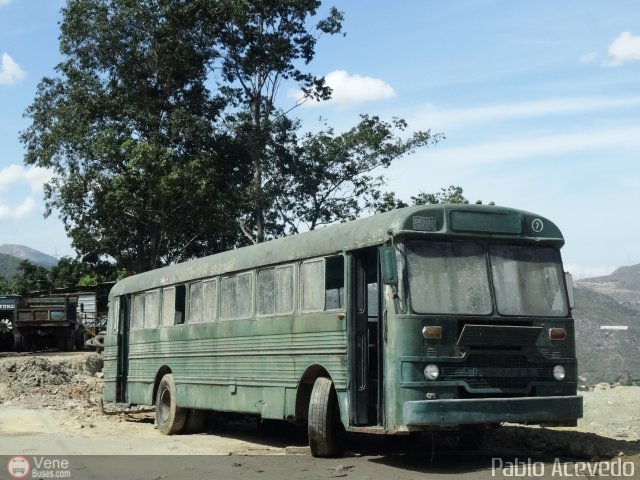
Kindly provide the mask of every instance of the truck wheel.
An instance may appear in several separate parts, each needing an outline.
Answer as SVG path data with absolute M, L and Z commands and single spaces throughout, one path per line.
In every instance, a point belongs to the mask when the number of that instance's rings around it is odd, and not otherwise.
M 174 379 L 172 374 L 165 374 L 161 380 L 156 396 L 155 415 L 156 423 L 160 432 L 166 435 L 172 435 L 180 432 L 183 428 L 187 418 L 188 410 L 177 406 L 176 403 L 176 389 Z
M 329 457 L 341 455 L 344 450 L 344 429 L 341 423 L 337 396 L 331 379 L 321 377 L 316 380 L 313 387 L 310 400 L 308 416 L 308 434 L 311 453 L 314 457 Z

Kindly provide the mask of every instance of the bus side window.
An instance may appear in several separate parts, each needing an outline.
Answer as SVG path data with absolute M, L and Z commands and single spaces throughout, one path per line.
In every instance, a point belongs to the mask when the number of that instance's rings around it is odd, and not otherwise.
M 293 310 L 293 265 L 287 265 L 259 270 L 257 276 L 257 315 L 284 314 L 291 314 Z
M 324 303 L 324 260 L 315 260 L 303 262 L 300 266 L 300 298 L 302 311 L 319 311 L 323 309 Z
M 325 290 L 325 310 L 339 309 L 344 307 L 344 256 L 334 256 L 326 259 Z
M 336 256 L 324 259 L 314 260 L 303 262 L 300 266 L 300 287 L 301 311 L 308 311 L 333 310 L 343 308 L 344 304 L 344 256 Z
M 230 320 L 248 318 L 252 316 L 253 310 L 253 272 L 247 272 L 231 276 L 222 278 L 220 292 L 221 299 L 220 316 L 221 320 Z
M 145 313 L 144 328 L 156 328 L 159 322 L 160 306 L 160 290 L 155 290 L 145 293 L 145 308 L 144 306 Z
M 218 282 L 216 278 L 203 283 L 203 309 L 204 321 L 217 321 L 218 294 Z
M 204 321 L 203 302 L 203 283 L 201 282 L 191 283 L 189 290 L 189 314 L 188 323 L 200 323 Z
M 175 305 L 174 309 L 175 313 L 174 318 L 174 325 L 185 323 L 186 294 L 186 285 L 179 285 L 175 287 Z
M 175 287 L 168 287 L 163 289 L 162 317 L 161 323 L 163 327 L 170 326 L 174 325 L 175 321 L 175 303 L 176 291 Z
M 142 329 L 144 326 L 144 315 L 145 297 L 145 293 L 138 293 L 133 296 L 133 308 L 131 325 L 131 329 L 134 330 Z
M 184 285 L 179 285 L 175 287 L 167 287 L 163 289 L 161 322 L 163 327 L 181 324 L 184 323 L 185 313 L 185 299 L 186 289 Z

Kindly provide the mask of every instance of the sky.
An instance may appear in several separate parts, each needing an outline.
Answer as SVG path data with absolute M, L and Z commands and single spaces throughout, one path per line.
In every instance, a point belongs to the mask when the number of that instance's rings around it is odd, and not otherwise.
M 405 0 L 398 2 L 371 0 L 323 2 L 322 11 L 333 5 L 345 13 L 344 36 L 322 36 L 318 41 L 315 59 L 307 68 L 316 75 L 324 75 L 334 92 L 332 101 L 321 104 L 306 103 L 292 112 L 309 130 L 320 126 L 320 116 L 340 132 L 356 124 L 360 114 L 405 118 L 411 131 L 426 130 L 445 135 L 441 143 L 397 160 L 385 173 L 390 189 L 406 200 L 420 192 L 436 192 L 451 185 L 461 186 L 467 198 L 535 212 L 552 220 L 563 232 L 566 242 L 562 252 L 566 269 L 579 278 L 607 274 L 619 266 L 640 264 L 640 184 L 640 10 L 637 0 L 539 0 L 535 1 L 485 0 L 465 1 Z M 23 244 L 55 256 L 75 255 L 56 212 L 45 220 L 42 187 L 52 172 L 24 166 L 19 131 L 29 126 L 22 114 L 33 100 L 38 82 L 62 60 L 57 47 L 63 0 L 0 0 L 0 243 Z M 298 93 L 292 84 L 281 91 L 278 104 L 286 110 L 295 103 Z

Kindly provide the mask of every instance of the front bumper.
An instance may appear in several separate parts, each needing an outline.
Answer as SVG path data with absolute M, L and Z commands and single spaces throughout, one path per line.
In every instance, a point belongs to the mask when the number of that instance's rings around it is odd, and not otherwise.
M 487 424 L 507 422 L 536 424 L 573 421 L 583 416 L 583 400 L 581 396 L 504 398 L 478 399 L 459 399 L 412 401 L 405 402 L 403 406 L 403 422 L 407 427 L 416 426 L 450 426 L 466 424 Z

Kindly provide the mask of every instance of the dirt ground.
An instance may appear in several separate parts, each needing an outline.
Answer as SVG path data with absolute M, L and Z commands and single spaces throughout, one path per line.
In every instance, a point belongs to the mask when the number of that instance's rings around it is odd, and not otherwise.
M 101 358 L 98 354 L 78 353 L 73 354 L 7 355 L 0 358 L 0 455 L 150 455 L 154 456 L 215 455 L 244 458 L 241 462 L 228 460 L 215 461 L 221 472 L 256 474 L 265 479 L 280 477 L 285 464 L 301 473 L 294 478 L 377 478 L 383 475 L 398 478 L 424 478 L 416 473 L 430 473 L 429 478 L 454 474 L 466 478 L 493 478 L 491 467 L 496 458 L 544 458 L 550 470 L 554 458 L 569 458 L 573 465 L 577 461 L 598 462 L 629 461 L 636 465 L 636 478 L 640 478 L 640 387 L 598 385 L 591 391 L 583 392 L 585 415 L 576 428 L 564 429 L 512 426 L 506 425 L 492 432 L 483 448 L 471 455 L 460 450 L 451 435 L 425 434 L 418 438 L 386 438 L 352 435 L 348 440 L 351 449 L 343 459 L 320 460 L 310 457 L 304 433 L 278 421 L 259 424 L 254 420 L 211 417 L 204 432 L 190 435 L 163 436 L 154 428 L 153 413 L 104 415 L 98 405 L 101 394 Z M 175 462 L 163 467 L 166 475 L 152 478 L 174 478 L 166 472 L 181 462 Z M 466 458 L 463 471 L 459 462 L 445 459 Z

